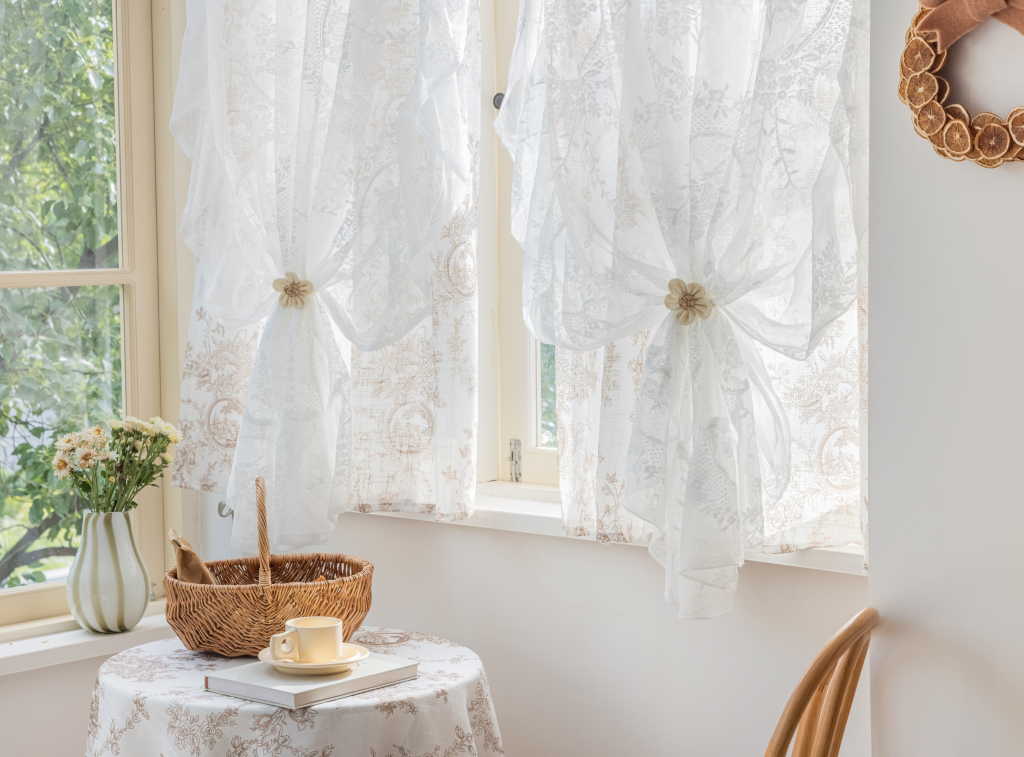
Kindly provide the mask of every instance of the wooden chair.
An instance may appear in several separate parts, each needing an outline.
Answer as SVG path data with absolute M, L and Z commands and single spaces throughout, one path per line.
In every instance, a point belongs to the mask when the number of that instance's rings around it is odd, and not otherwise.
M 834 757 L 838 755 L 854 696 L 868 649 L 871 630 L 879 621 L 879 612 L 873 608 L 867 608 L 859 613 L 834 636 L 815 658 L 791 696 L 765 753 L 766 757 L 785 757 L 795 736 L 792 757 Z

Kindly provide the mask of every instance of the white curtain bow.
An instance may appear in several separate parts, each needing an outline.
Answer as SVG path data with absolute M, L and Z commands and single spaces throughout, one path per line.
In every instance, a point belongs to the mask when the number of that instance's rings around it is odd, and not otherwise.
M 475 158 L 464 112 L 474 112 L 457 80 L 472 26 L 469 0 L 257 0 L 191 0 L 171 129 L 194 166 L 181 233 L 200 262 L 204 314 L 217 323 L 235 327 L 265 320 L 235 448 L 227 499 L 236 512 L 232 543 L 237 548 L 255 552 L 256 532 L 250 487 L 257 474 L 265 476 L 274 549 L 325 544 L 336 513 L 346 508 L 350 429 L 348 343 L 365 352 L 395 343 L 431 314 L 431 243 L 471 193 Z
M 763 543 L 762 506 L 783 494 L 789 474 L 788 422 L 754 342 L 796 359 L 806 359 L 833 320 L 847 311 L 864 282 L 866 245 L 866 0 L 522 0 L 508 89 L 494 126 L 515 161 L 511 230 L 524 249 L 524 318 L 538 340 L 572 350 L 592 350 L 646 329 L 657 329 L 649 344 L 629 451 L 624 506 L 655 527 L 651 553 L 666 567 L 667 595 L 686 617 L 708 617 L 728 611 L 744 549 Z M 664 308 L 673 279 L 702 286 L 715 302 L 711 314 L 682 325 Z

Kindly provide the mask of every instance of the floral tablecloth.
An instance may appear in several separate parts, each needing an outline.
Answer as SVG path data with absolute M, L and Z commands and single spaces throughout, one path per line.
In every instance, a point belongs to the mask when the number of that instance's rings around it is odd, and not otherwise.
M 435 757 L 504 755 L 483 663 L 473 651 L 444 639 L 416 632 L 364 627 L 351 640 L 374 651 L 420 662 L 418 679 L 297 710 L 288 710 L 205 691 L 204 676 L 209 672 L 252 662 L 254 658 L 225 658 L 215 654 L 189 651 L 176 639 L 162 640 L 130 649 L 108 659 L 100 669 L 94 689 L 86 752 L 87 757 L 114 755 L 121 757 L 223 756 L 228 757 Z

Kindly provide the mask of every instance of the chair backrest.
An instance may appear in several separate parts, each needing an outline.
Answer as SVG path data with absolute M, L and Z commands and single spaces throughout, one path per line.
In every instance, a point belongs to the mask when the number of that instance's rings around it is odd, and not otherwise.
M 785 757 L 794 738 L 793 757 L 834 757 L 838 755 L 850 710 L 868 649 L 871 630 L 879 621 L 879 612 L 873 608 L 866 608 L 845 625 L 828 643 L 815 658 L 792 694 L 769 744 L 765 757 Z

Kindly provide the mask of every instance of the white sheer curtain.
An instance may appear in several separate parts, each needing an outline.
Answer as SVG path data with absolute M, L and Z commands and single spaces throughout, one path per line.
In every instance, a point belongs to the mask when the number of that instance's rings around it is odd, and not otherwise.
M 475 182 L 479 108 L 478 14 L 471 0 L 279 0 L 191 0 L 171 128 L 193 166 L 181 232 L 199 262 L 182 404 L 186 437 L 175 470 L 175 484 L 207 489 L 225 485 L 235 512 L 233 546 L 254 552 L 257 534 L 250 487 L 257 474 L 266 477 L 270 533 L 275 550 L 325 544 L 336 514 L 349 506 L 353 410 L 348 352 L 386 349 L 419 327 L 429 340 L 451 339 L 452 318 L 461 317 L 462 336 L 476 329 L 475 291 L 467 294 L 467 279 L 475 283 Z M 475 432 L 475 385 L 451 401 L 462 403 L 454 423 L 430 421 L 431 453 L 443 461 L 456 454 L 466 426 Z M 433 278 L 443 269 L 463 284 L 461 301 L 435 296 Z M 431 486 L 432 507 L 444 500 L 465 511 L 464 492 L 448 496 Z M 432 370 L 425 380 L 431 397 L 445 389 Z M 400 420 L 391 426 L 399 446 L 411 425 Z M 284 292 L 307 295 L 290 301 L 281 292 L 290 278 L 305 283 Z
M 567 349 L 586 352 L 651 329 L 627 456 L 622 506 L 654 529 L 650 552 L 666 569 L 666 595 L 685 617 L 712 617 L 730 609 L 744 550 L 764 543 L 764 507 L 783 496 L 790 476 L 790 434 L 786 414 L 759 353 L 758 342 L 792 359 L 805 360 L 837 317 L 845 313 L 866 282 L 866 0 L 523 0 L 509 86 L 495 126 L 515 162 L 511 229 L 524 249 L 524 317 L 539 340 Z M 702 286 L 714 304 L 709 314 L 683 326 L 663 302 L 676 278 Z

